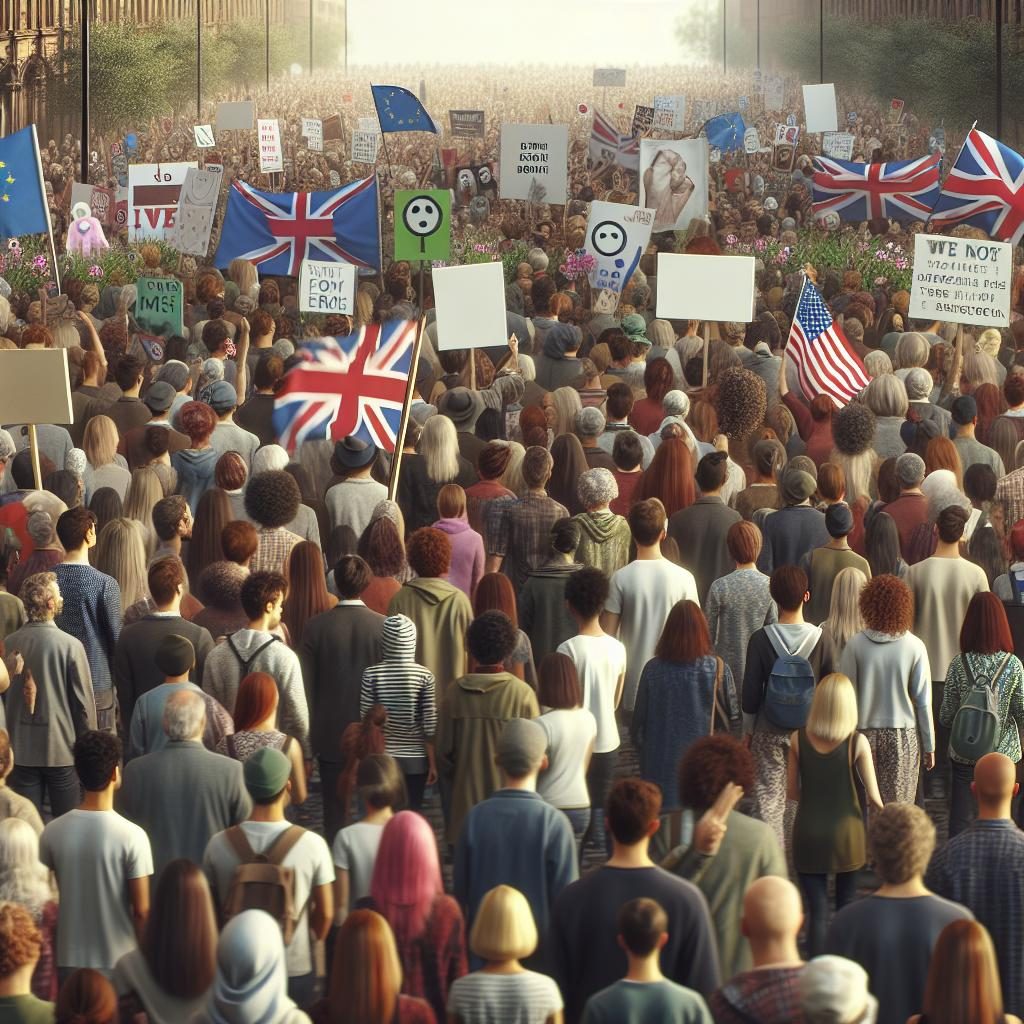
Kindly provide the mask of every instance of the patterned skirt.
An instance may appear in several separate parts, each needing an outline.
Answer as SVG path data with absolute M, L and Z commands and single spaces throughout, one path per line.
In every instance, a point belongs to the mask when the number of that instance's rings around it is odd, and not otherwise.
M 916 801 L 921 762 L 919 740 L 916 728 L 903 729 L 882 728 L 862 730 L 870 745 L 880 794 L 884 805 L 893 802 L 912 803 Z
M 763 730 L 753 732 L 750 750 L 755 761 L 756 773 L 753 789 L 751 815 L 769 825 L 774 831 L 781 849 L 787 850 L 786 837 L 792 826 L 793 814 L 787 815 L 787 769 L 790 733 Z

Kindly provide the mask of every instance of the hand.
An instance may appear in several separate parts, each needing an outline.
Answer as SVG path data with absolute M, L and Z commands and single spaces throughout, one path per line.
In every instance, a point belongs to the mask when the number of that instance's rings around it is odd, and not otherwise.
M 923 765 L 926 771 L 930 771 L 934 769 L 936 761 L 935 760 L 935 752 L 932 752 L 923 754 Z
M 518 355 L 519 347 L 519 340 L 516 334 L 514 333 L 508 338 L 508 346 L 514 359 Z
M 705 813 L 696 824 L 694 832 L 693 846 L 699 853 L 709 856 L 716 854 L 726 833 L 728 816 L 743 795 L 743 789 L 730 781 L 722 790 L 711 807 Z
M 426 782 L 426 786 L 431 786 L 436 784 L 438 780 L 438 775 L 435 766 L 431 766 L 428 771 Z

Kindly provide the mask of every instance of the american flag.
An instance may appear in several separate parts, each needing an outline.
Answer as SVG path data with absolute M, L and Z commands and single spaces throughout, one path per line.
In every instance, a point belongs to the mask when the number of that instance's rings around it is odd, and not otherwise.
M 830 211 L 836 211 L 842 220 L 859 222 L 881 217 L 891 218 L 901 221 L 927 221 L 939 194 L 941 154 L 934 154 L 912 160 L 881 163 L 856 163 L 820 156 L 816 158 L 813 182 L 813 206 L 816 215 Z
M 418 325 L 416 321 L 395 320 L 368 326 L 351 335 L 339 337 L 325 337 L 303 342 L 300 351 L 303 361 L 288 371 L 275 398 L 273 417 L 274 430 L 283 446 L 292 451 L 305 440 L 340 439 L 351 434 L 386 451 L 394 451 L 396 443 L 410 375 Z
M 946 179 L 932 215 L 933 223 L 944 227 L 964 223 L 979 227 L 995 239 L 1018 244 L 1024 235 L 1024 157 L 995 139 L 976 129 L 972 129 Z
M 819 394 L 827 394 L 839 408 L 846 404 L 870 382 L 861 360 L 851 348 L 840 327 L 834 323 L 832 315 L 814 284 L 805 279 L 794 317 L 786 349 L 797 368 L 801 389 L 808 400 Z
M 594 110 L 592 130 L 589 146 L 589 153 L 592 164 L 596 167 L 603 164 L 615 163 L 626 169 L 639 170 L 639 159 L 640 155 L 639 136 L 621 135 L 611 122 L 599 112 Z

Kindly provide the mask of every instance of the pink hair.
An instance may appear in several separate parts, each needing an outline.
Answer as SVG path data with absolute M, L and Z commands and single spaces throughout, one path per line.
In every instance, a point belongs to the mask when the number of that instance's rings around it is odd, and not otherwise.
M 421 815 L 411 811 L 400 811 L 386 824 L 381 839 L 372 876 L 370 894 L 378 910 L 389 922 L 399 943 L 415 939 L 423 934 L 436 898 L 444 891 L 436 841 L 432 827 Z

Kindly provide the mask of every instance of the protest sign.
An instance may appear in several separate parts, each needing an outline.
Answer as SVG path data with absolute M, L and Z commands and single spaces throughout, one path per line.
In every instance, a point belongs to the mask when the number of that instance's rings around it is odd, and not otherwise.
M 857 112 L 852 111 L 847 113 L 847 120 L 848 124 L 853 125 L 857 124 L 858 120 L 858 116 Z
M 634 136 L 641 136 L 646 135 L 650 131 L 653 124 L 655 112 L 653 107 L 638 104 L 635 108 L 631 126 L 631 134 Z
M 168 231 L 173 226 L 182 184 L 190 168 L 197 168 L 197 163 L 134 164 L 128 167 L 128 218 L 129 240 L 165 239 Z
M 136 282 L 137 296 L 134 311 L 135 320 L 143 332 L 159 337 L 167 338 L 184 333 L 183 310 L 184 306 L 182 282 L 172 277 L 139 277 Z
M 805 112 L 805 123 L 807 132 L 834 132 L 838 130 L 838 118 L 836 102 L 835 87 L 833 83 L 803 85 L 803 93 Z
M 888 113 L 888 121 L 892 124 L 897 124 L 901 122 L 904 114 L 905 103 L 903 99 L 893 98 L 890 102 Z
M 217 104 L 216 127 L 217 132 L 228 130 L 251 130 L 255 123 L 255 104 L 251 101 L 243 101 L 239 102 L 226 102 Z
M 745 128 L 744 137 L 744 149 L 745 153 L 750 154 L 756 153 L 760 150 L 761 144 L 758 129 L 754 127 Z
M 351 155 L 352 161 L 358 163 L 375 164 L 380 144 L 380 134 L 376 131 L 353 131 L 352 136 Z
M 341 262 L 326 262 L 303 260 L 300 269 L 298 290 L 299 310 L 303 312 L 312 312 L 325 315 L 330 314 L 352 315 L 354 307 L 356 268 L 353 264 Z
M 567 197 L 568 130 L 565 125 L 504 124 L 501 128 L 499 186 L 500 197 L 504 199 L 517 199 L 540 203 L 565 204 Z
M 67 349 L 55 349 L 0 350 L 0 406 L 3 410 L 5 422 L 21 424 L 71 424 L 73 420 Z
M 749 107 L 749 97 L 745 95 L 739 97 L 738 103 L 738 107 L 740 111 L 746 111 Z
M 616 87 L 620 88 L 625 86 L 625 81 L 626 73 L 624 69 L 605 68 L 603 69 L 595 69 L 593 73 L 593 85 L 597 87 Z
M 1013 244 L 1000 242 L 917 234 L 915 238 L 914 262 L 909 314 L 913 318 L 928 321 L 938 320 L 989 327 L 1009 327 Z
M 451 216 L 451 192 L 447 189 L 427 190 L 396 190 L 394 200 L 394 210 L 395 260 L 448 260 L 450 256 Z
M 91 213 L 100 223 L 105 228 L 115 226 L 115 196 L 113 190 L 105 187 L 74 182 L 71 191 L 71 208 L 81 201 L 90 207 Z
M 601 294 L 595 298 L 595 311 L 614 312 L 619 295 L 638 265 L 648 244 L 654 223 L 655 210 L 596 200 L 591 202 L 584 249 L 597 261 L 588 276 L 591 287 Z
M 785 85 L 783 77 L 777 74 L 765 75 L 765 83 L 764 106 L 767 111 L 779 111 L 784 107 Z
M 193 129 L 195 144 L 197 148 L 213 148 L 216 144 L 212 126 L 208 125 L 195 125 Z
M 335 114 L 323 119 L 323 138 L 325 142 L 334 141 L 343 141 L 343 127 L 340 115 Z
M 362 131 L 379 131 L 380 126 L 376 117 L 372 116 L 360 116 L 357 120 L 357 130 Z
M 182 186 L 173 228 L 168 231 L 168 241 L 181 252 L 191 255 L 205 256 L 208 252 L 213 223 L 223 178 L 223 166 L 209 164 L 204 170 L 190 169 Z
M 451 133 L 452 137 L 459 138 L 485 138 L 485 112 L 481 110 L 450 110 L 449 114 Z
M 258 124 L 260 169 L 262 173 L 274 173 L 283 172 L 283 152 L 278 121 L 274 119 L 259 119 Z
M 710 100 L 695 100 L 693 108 L 693 114 L 695 123 L 699 126 L 703 126 L 704 122 L 715 116 L 716 110 L 716 105 L 714 101 Z
M 712 256 L 659 253 L 657 260 L 657 315 L 661 318 L 748 322 L 753 318 L 755 295 L 755 259 L 747 256 Z
M 323 152 L 324 132 L 323 123 L 320 119 L 312 118 L 303 118 L 301 135 L 307 139 L 307 145 L 309 150 L 315 152 Z
M 796 153 L 796 146 L 791 144 L 783 143 L 782 144 L 776 143 L 772 149 L 772 160 L 771 165 L 774 170 L 778 172 L 788 173 L 792 171 L 795 165 Z
M 506 342 L 505 284 L 502 262 L 492 262 L 434 269 L 432 278 L 437 316 L 438 351 L 446 350 L 500 346 Z
M 693 218 L 706 217 L 708 212 L 708 174 L 709 154 L 707 138 L 672 140 L 641 140 L 640 157 L 640 206 L 656 211 L 653 230 L 658 231 L 687 227 Z
M 798 142 L 800 131 L 799 127 L 779 124 L 776 126 L 774 144 L 779 145 L 787 144 L 794 145 Z
M 929 136 L 929 151 L 932 152 L 938 151 L 944 154 L 946 146 L 946 134 L 943 126 L 933 128 Z
M 824 155 L 837 159 L 849 161 L 853 156 L 855 136 L 846 132 L 827 132 L 823 134 L 822 149 Z
M 654 107 L 653 129 L 661 131 L 681 132 L 685 130 L 686 97 L 682 95 L 655 96 Z

